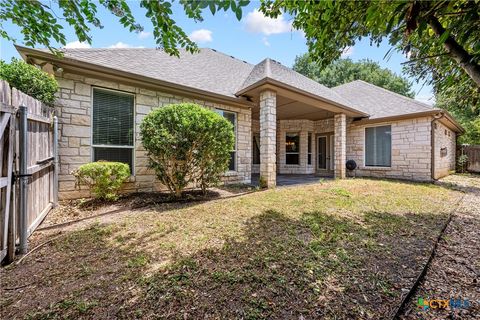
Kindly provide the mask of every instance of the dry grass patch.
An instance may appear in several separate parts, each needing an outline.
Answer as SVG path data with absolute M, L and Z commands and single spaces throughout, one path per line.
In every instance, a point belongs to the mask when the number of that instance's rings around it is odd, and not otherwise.
M 349 179 L 259 192 L 235 198 L 201 203 L 156 205 L 142 211 L 133 213 L 112 224 L 98 225 L 68 233 L 19 266 L 2 270 L 3 287 L 14 286 L 22 275 L 34 283 L 20 290 L 5 290 L 1 301 L 2 317 L 16 316 L 40 319 L 71 317 L 86 318 L 106 318 L 258 319 L 341 318 L 383 318 L 390 314 L 400 300 L 402 290 L 411 284 L 424 263 L 433 242 L 460 196 L 460 192 L 434 185 L 363 179 Z M 44 241 L 54 234 L 37 235 L 36 241 Z

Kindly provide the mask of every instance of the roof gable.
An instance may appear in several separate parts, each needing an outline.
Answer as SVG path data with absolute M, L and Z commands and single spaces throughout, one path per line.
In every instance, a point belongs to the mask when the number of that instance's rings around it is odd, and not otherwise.
M 139 75 L 175 84 L 210 92 L 229 97 L 236 97 L 235 95 L 254 66 L 246 62 L 208 48 L 201 48 L 198 53 L 192 54 L 184 50 L 180 50 L 180 58 L 170 55 L 163 50 L 152 48 L 90 48 L 86 49 L 64 49 L 64 57 L 78 61 Z
M 357 80 L 332 88 L 332 89 L 350 102 L 354 108 L 364 112 L 370 114 L 370 119 L 398 116 L 408 114 L 440 110 L 431 106 L 413 99 L 393 92 L 361 80 Z
M 237 94 L 240 94 L 249 88 L 259 84 L 266 79 L 271 79 L 288 86 L 308 93 L 333 102 L 340 105 L 351 108 L 352 107 L 351 103 L 329 88 L 289 68 L 274 60 L 268 58 L 254 66 L 254 67 L 245 81 Z

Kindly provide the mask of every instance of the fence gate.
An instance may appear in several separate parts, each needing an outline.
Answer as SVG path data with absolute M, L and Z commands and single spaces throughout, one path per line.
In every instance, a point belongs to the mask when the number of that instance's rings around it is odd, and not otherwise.
M 464 169 L 469 172 L 480 173 L 480 145 L 463 145 L 458 148 L 457 156 L 464 155 L 466 155 L 468 159 L 467 165 L 468 166 Z
M 0 203 L 0 247 L 1 251 L 0 260 L 7 263 L 13 260 L 16 251 L 23 254 L 27 252 L 27 239 L 34 231 L 57 202 L 58 171 L 57 158 L 57 122 L 52 109 L 31 97 L 14 88 L 10 88 L 7 82 L 1 80 L 0 85 L 0 183 L 1 192 Z

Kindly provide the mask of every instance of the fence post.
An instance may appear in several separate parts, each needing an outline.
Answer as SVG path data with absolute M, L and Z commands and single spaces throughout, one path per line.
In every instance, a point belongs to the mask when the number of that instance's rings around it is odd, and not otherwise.
M 28 145 L 28 130 L 27 107 L 22 104 L 19 108 L 19 158 L 20 162 L 19 167 L 19 202 L 19 236 L 20 240 L 19 253 L 24 255 L 28 249 L 27 237 L 28 238 L 27 232 L 28 226 L 27 216 L 28 182 Z
M 59 171 L 58 150 L 58 120 L 57 116 L 53 116 L 53 137 L 54 167 L 53 189 L 53 196 L 54 202 L 53 204 L 55 208 L 58 204 L 58 177 Z

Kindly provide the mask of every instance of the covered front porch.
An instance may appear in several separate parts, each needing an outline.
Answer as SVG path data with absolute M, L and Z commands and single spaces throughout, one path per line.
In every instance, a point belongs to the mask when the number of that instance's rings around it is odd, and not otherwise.
M 276 179 L 276 187 L 289 186 L 294 186 L 310 184 L 318 183 L 323 177 L 319 177 L 318 175 L 310 174 L 277 174 Z M 251 184 L 254 186 L 260 186 L 259 182 L 260 174 L 253 173 L 251 179 Z M 330 179 L 333 177 L 326 177 L 326 179 Z
M 332 90 L 315 83 L 315 89 L 326 90 L 316 94 L 300 89 L 273 79 L 268 79 L 259 83 L 255 83 L 241 92 L 241 95 L 254 102 L 254 106 L 252 110 L 252 177 L 258 176 L 266 187 L 273 187 L 286 182 L 284 178 L 289 175 L 299 181 L 303 176 L 305 180 L 317 180 L 321 177 L 345 178 L 346 174 L 347 134 L 347 123 L 349 119 L 362 117 L 366 115 L 348 107 L 347 103 L 342 104 L 334 99 L 340 99 Z M 311 80 L 302 78 L 302 87 L 308 86 Z M 266 68 L 279 67 L 272 60 Z M 330 99 L 324 96 L 331 95 Z

